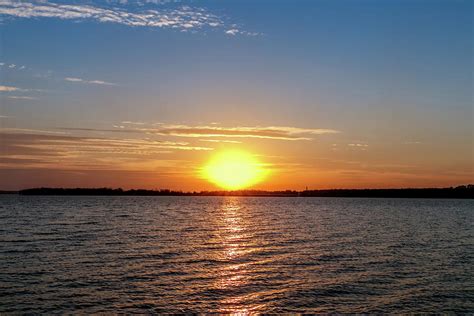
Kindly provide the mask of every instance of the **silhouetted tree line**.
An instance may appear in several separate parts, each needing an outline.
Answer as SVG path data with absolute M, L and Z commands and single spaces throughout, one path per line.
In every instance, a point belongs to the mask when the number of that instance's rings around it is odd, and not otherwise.
M 278 191 L 245 190 L 231 191 L 210 191 L 190 192 L 176 191 L 165 189 L 155 190 L 135 189 L 129 190 L 106 188 L 35 188 L 22 190 L 17 193 L 24 195 L 80 195 L 103 196 L 248 196 L 263 197 L 267 196 L 290 197 L 360 197 L 383 198 L 443 198 L 474 199 L 474 185 L 470 184 L 456 187 L 442 188 L 413 188 L 391 189 L 344 189 L 314 190 L 296 191 L 292 190 Z
M 413 188 L 391 189 L 343 189 L 321 190 L 309 190 L 301 192 L 299 196 L 326 197 L 361 197 L 384 198 L 459 198 L 470 199 L 474 198 L 474 185 L 463 185 L 463 186 L 444 188 Z
M 156 190 L 134 189 L 128 190 L 124 190 L 121 188 L 114 189 L 110 188 L 33 188 L 19 191 L 19 194 L 24 195 L 86 195 L 99 196 L 103 195 L 108 196 L 172 196 L 187 195 L 191 194 L 180 191 L 174 191 L 166 189 Z
M 10 191 L 0 190 L 0 194 L 15 194 L 19 192 L 16 191 Z

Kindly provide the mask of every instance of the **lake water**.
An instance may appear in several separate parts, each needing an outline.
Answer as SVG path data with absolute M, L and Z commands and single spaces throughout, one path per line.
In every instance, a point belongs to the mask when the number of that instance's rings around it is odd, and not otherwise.
M 0 313 L 105 312 L 238 312 L 353 312 L 364 313 L 387 312 L 450 312 L 461 313 L 474 312 L 473 238 L 474 200 L 309 198 L 178 197 L 61 197 L 0 195 Z

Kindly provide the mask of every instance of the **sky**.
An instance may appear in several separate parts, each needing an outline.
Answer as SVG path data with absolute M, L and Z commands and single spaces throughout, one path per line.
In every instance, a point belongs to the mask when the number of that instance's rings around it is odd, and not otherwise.
M 268 177 L 251 188 L 264 190 L 338 188 L 444 187 L 474 183 L 473 44 L 473 2 L 460 0 L 296 0 L 223 0 L 206 1 L 192 0 L 24 1 L 0 0 L 0 189 L 11 190 L 42 186 L 55 187 L 109 187 L 188 190 L 212 190 L 218 188 L 202 176 L 203 166 L 218 153 L 236 149 L 251 153 L 268 171 Z

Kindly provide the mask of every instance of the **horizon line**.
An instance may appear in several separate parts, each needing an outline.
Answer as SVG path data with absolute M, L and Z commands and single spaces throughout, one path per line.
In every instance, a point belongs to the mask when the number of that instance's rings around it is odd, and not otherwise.
M 110 187 L 106 186 L 88 187 L 51 187 L 45 186 L 24 188 L 16 190 L 0 189 L 0 192 L 18 192 L 28 190 L 48 189 L 49 190 L 53 189 L 56 190 L 60 189 L 65 190 L 113 190 L 132 191 L 136 190 L 145 191 L 155 191 L 153 192 L 165 191 L 185 193 L 214 192 L 242 192 L 246 191 L 263 192 L 296 192 L 319 191 L 349 190 L 406 190 L 413 189 L 411 190 L 428 189 L 454 189 L 463 187 L 468 188 L 474 187 L 474 184 L 468 183 L 470 184 L 460 184 L 455 186 L 443 187 L 389 187 L 369 188 L 365 187 L 355 188 L 322 188 L 308 189 L 308 188 L 299 190 L 290 188 L 273 190 L 263 189 L 254 189 L 250 188 L 246 189 L 228 190 L 224 189 L 204 190 L 185 190 L 165 188 L 155 188 L 151 189 L 141 188 L 131 188 L 125 189 L 121 187 Z

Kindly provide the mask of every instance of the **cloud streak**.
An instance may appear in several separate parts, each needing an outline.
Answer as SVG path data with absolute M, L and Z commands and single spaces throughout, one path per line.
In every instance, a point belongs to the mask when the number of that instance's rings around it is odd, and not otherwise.
M 17 87 L 9 86 L 0 85 L 0 92 L 13 92 L 24 91 L 26 90 Z
M 0 152 L 0 168 L 56 168 L 59 163 L 61 169 L 76 170 L 101 170 L 105 169 L 124 170 L 153 170 L 163 159 L 162 155 L 177 154 L 168 157 L 169 161 L 188 154 L 185 152 L 198 151 L 203 152 L 215 150 L 211 144 L 224 143 L 238 144 L 242 138 L 281 140 L 287 141 L 310 140 L 312 136 L 319 135 L 337 133 L 338 131 L 327 129 L 273 126 L 261 127 L 224 127 L 216 125 L 176 125 L 159 123 L 142 125 L 131 122 L 122 122 L 125 126 L 121 125 L 117 128 L 102 129 L 98 128 L 73 128 L 65 127 L 54 130 L 42 130 L 15 128 L 0 128 L 0 139 L 2 139 L 2 152 Z M 185 141 L 178 141 L 171 137 L 194 138 L 200 143 L 207 142 L 210 146 L 203 146 L 196 143 Z M 157 136 L 161 136 L 162 140 L 152 139 Z M 134 137 L 125 135 L 132 132 Z M 76 131 L 79 135 L 70 134 Z
M 27 96 L 7 96 L 7 98 L 17 100 L 37 100 L 38 98 Z
M 224 140 L 208 139 L 200 139 L 199 141 L 203 142 L 220 143 L 227 143 L 238 144 L 242 143 L 242 142 L 234 140 Z
M 203 138 L 207 137 L 214 138 L 252 138 L 269 139 L 295 141 L 300 140 L 311 140 L 313 135 L 332 134 L 340 132 L 338 131 L 330 129 L 308 128 L 289 127 L 285 126 L 251 127 L 231 127 L 209 126 L 165 125 L 164 125 L 162 127 L 151 131 L 152 133 L 160 135 L 166 135 L 182 137 L 199 137 Z
M 90 20 L 102 23 L 113 23 L 137 27 L 170 28 L 177 29 L 182 31 L 203 29 L 204 28 L 221 28 L 228 31 L 226 33 L 231 35 L 242 34 L 252 35 L 253 33 L 244 31 L 233 27 L 230 30 L 226 25 L 224 19 L 201 8 L 192 8 L 188 6 L 182 6 L 178 8 L 171 9 L 159 8 L 159 10 L 145 10 L 140 12 L 136 12 L 120 8 L 110 7 L 107 8 L 91 5 L 59 4 L 47 1 L 29 2 L 20 2 L 9 0 L 0 0 L 0 15 L 5 15 L 20 18 L 55 18 L 65 20 Z
M 102 169 L 129 170 L 151 170 L 162 162 L 161 155 L 170 154 L 176 151 L 210 151 L 214 148 L 199 146 L 194 146 L 186 142 L 163 141 L 144 139 L 125 139 L 75 136 L 54 134 L 43 131 L 8 129 L 0 129 L 0 139 L 2 139 L 2 152 L 0 152 L 0 168 L 42 168 L 85 169 L 89 170 Z
M 104 85 L 110 86 L 114 86 L 117 84 L 100 80 L 88 80 L 80 78 L 74 77 L 67 77 L 63 79 L 65 80 L 65 81 L 77 83 L 91 84 Z
M 356 143 L 351 143 L 347 145 L 350 147 L 366 147 L 370 146 L 368 144 Z
M 253 127 L 235 127 L 207 126 L 175 125 L 158 123 L 158 127 L 153 127 L 147 128 L 143 127 L 137 128 L 135 122 L 122 122 L 127 126 L 115 126 L 115 129 L 76 128 L 60 128 L 64 130 L 90 132 L 132 133 L 143 133 L 155 135 L 192 138 L 246 138 L 267 139 L 291 141 L 311 140 L 315 135 L 333 134 L 340 132 L 332 129 L 310 128 L 303 128 L 283 126 Z
M 209 126 L 205 125 L 204 126 L 198 125 L 194 126 L 190 125 L 177 125 L 158 123 L 158 127 L 135 127 L 140 124 L 132 122 L 121 122 L 127 126 L 115 126 L 115 129 L 76 128 L 69 128 L 65 127 L 60 129 L 73 131 L 94 132 L 129 133 L 143 133 L 155 135 L 192 138 L 246 138 L 267 139 L 291 141 L 311 140 L 315 135 L 334 134 L 341 132 L 332 129 L 312 128 L 304 128 L 283 126 L 253 127 L 224 127 L 213 125 Z M 210 142 L 216 142 L 216 140 L 210 140 Z
M 27 89 L 11 86 L 0 85 L 0 92 L 43 92 L 46 90 L 36 89 Z

